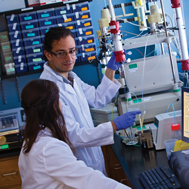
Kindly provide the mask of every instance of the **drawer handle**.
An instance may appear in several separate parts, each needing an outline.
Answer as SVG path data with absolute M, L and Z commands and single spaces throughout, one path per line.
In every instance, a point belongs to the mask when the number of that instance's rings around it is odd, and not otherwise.
M 17 174 L 19 172 L 14 172 L 12 173 L 2 174 L 3 177 L 13 175 Z

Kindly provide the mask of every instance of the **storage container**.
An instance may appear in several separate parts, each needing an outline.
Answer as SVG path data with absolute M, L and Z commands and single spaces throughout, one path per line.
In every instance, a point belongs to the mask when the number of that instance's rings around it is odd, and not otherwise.
M 12 50 L 13 54 L 14 57 L 22 55 L 25 55 L 25 52 L 23 47 L 19 47 L 17 48 Z
M 39 20 L 39 24 L 41 28 L 42 27 L 51 26 L 56 24 L 56 20 L 53 18 L 49 18 L 47 19 Z
M 35 11 L 33 12 L 31 12 L 19 14 L 20 22 L 20 23 L 28 21 L 36 20 L 37 19 L 37 15 Z
M 37 37 L 24 39 L 24 41 L 23 39 L 25 47 L 34 45 L 38 45 L 41 44 L 41 37 L 39 36 Z
M 15 65 L 20 64 L 22 62 L 26 63 L 26 59 L 25 55 L 22 55 L 14 57 L 14 61 Z
M 53 25 L 51 26 L 40 28 L 40 33 L 41 35 L 45 35 L 49 30 L 51 27 L 56 27 L 56 25 Z
M 13 23 L 15 24 L 8 25 L 9 31 L 10 32 L 20 31 L 20 24 L 18 23 Z
M 81 28 L 91 27 L 92 26 L 92 22 L 91 19 L 86 19 L 84 20 L 77 20 L 76 23 L 76 29 Z
M 13 60 L 13 56 L 12 52 L 8 52 L 3 54 L 4 55 L 4 59 L 5 63 L 13 63 L 14 61 Z
M 75 28 L 75 23 L 73 22 L 69 22 L 71 23 L 59 23 L 58 26 L 62 26 L 66 27 L 66 28 L 71 30 L 72 32 Z
M 6 16 L 7 21 L 8 25 L 10 24 L 19 23 L 19 20 L 18 15 L 13 14 L 11 15 Z
M 43 69 L 43 64 L 44 66 L 45 61 L 40 61 L 42 62 L 35 62 L 37 63 L 34 62 L 30 63 L 32 62 L 28 63 L 29 72 L 30 71 L 40 70 Z
M 13 49 L 20 47 L 23 47 L 23 43 L 22 39 L 18 39 L 14 41 L 11 41 L 12 50 Z
M 34 54 L 26 55 L 27 62 L 34 63 L 40 62 L 43 61 L 43 53 L 38 53 L 40 54 Z
M 84 11 L 82 12 L 75 12 L 74 17 L 75 15 L 75 20 L 80 20 L 87 19 L 91 18 L 90 11 Z
M 93 27 L 88 27 L 90 28 L 80 28 L 76 30 L 77 34 L 77 37 L 84 36 L 93 35 Z
M 8 32 L 6 31 L 2 32 L 0 32 L 0 42 L 8 42 L 9 41 Z
M 94 35 L 89 36 L 80 37 L 76 38 L 78 39 L 78 45 L 83 45 L 93 43 L 95 42 L 94 37 Z
M 72 13 L 72 9 L 69 5 L 69 7 L 65 6 L 57 8 L 54 9 L 56 16 L 60 16 L 64 14 L 67 14 Z
M 96 52 L 91 52 L 93 53 L 82 53 L 81 56 L 81 61 L 84 62 L 82 61 L 86 61 L 93 62 L 91 61 L 96 60 L 96 55 L 97 57 Z
M 17 31 L 13 32 L 11 32 L 9 33 L 10 39 L 11 41 L 15 41 L 17 39 L 22 39 L 21 32 Z
M 21 23 L 21 26 L 22 30 L 29 30 L 34 29 L 39 27 L 38 22 L 38 20 L 32 20 L 31 22 L 27 22 Z
M 73 14 L 67 15 L 63 14 L 65 15 L 59 16 L 58 17 L 57 15 L 56 20 L 58 24 L 60 23 L 64 23 L 73 22 L 75 19 Z
M 25 62 L 20 62 L 22 63 L 15 64 L 15 67 L 16 73 L 21 73 L 28 72 L 27 63 Z
M 42 44 L 38 45 L 25 47 L 26 55 L 39 53 L 43 53 Z
M 0 44 L 2 49 L 3 53 L 8 52 L 12 51 L 11 50 L 11 47 L 10 42 L 4 42 Z
M 77 12 L 89 10 L 89 6 L 88 2 L 84 2 L 82 3 L 72 4 L 72 8 L 73 12 Z
M 95 43 L 91 43 L 93 44 L 87 44 L 78 46 L 78 50 L 80 54 L 81 53 L 85 52 L 85 53 L 89 52 L 96 51 L 96 48 Z
M 46 9 L 37 11 L 38 19 L 42 19 L 47 18 L 54 17 L 55 13 L 54 15 L 54 8 L 50 8 L 52 9 Z
M 32 38 L 35 37 L 40 36 L 39 29 L 36 29 L 27 31 L 26 30 L 22 32 L 23 37 L 24 39 L 28 38 Z
M 15 74 L 15 66 L 14 65 L 16 64 L 12 63 L 7 63 L 9 64 L 4 64 L 7 76 L 8 75 Z

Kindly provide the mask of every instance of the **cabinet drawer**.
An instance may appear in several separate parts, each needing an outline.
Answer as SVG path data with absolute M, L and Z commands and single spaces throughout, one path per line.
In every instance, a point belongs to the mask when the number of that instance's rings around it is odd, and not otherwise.
M 0 188 L 7 187 L 9 186 L 11 189 L 11 186 L 21 185 L 21 181 L 18 165 L 18 157 L 14 157 L 12 158 L 0 159 Z

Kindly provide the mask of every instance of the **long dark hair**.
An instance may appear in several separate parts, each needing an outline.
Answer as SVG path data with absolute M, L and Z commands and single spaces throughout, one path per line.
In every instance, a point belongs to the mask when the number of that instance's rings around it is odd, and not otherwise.
M 69 145 L 73 152 L 74 152 L 73 146 L 69 139 L 67 130 L 65 124 L 64 118 L 61 111 L 59 107 L 59 90 L 55 83 L 48 80 L 38 79 L 30 81 L 23 89 L 21 96 L 22 101 L 21 103 L 26 115 L 26 123 L 24 133 L 25 145 L 24 143 L 23 149 L 24 153 L 28 153 L 31 150 L 32 146 L 36 139 L 40 130 L 42 130 L 46 127 L 49 128 L 52 133 L 52 136 L 58 139 L 63 141 Z

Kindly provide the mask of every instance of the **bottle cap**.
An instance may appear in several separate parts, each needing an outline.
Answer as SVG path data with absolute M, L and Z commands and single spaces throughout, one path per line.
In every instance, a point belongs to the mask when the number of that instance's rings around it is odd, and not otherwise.
M 175 124 L 171 125 L 171 130 L 179 130 L 180 128 L 180 124 Z

